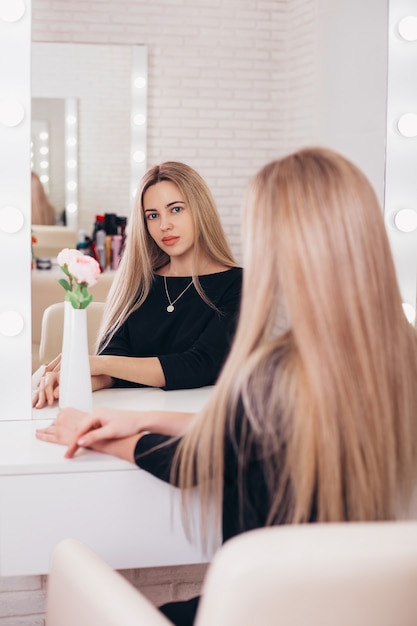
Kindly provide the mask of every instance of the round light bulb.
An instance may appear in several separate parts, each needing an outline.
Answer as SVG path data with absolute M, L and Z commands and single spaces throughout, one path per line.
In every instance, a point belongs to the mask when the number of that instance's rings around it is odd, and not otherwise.
M 417 16 L 406 16 L 399 22 L 398 26 L 398 30 L 402 38 L 408 41 L 417 41 Z
M 139 126 L 145 124 L 146 119 L 145 115 L 141 114 L 136 114 L 133 119 L 135 125 Z
M 417 229 L 417 212 L 412 209 L 401 209 L 397 211 L 394 217 L 394 223 L 397 229 L 403 232 L 409 233 Z
M 139 151 L 135 151 L 133 155 L 133 160 L 138 163 L 140 163 L 144 162 L 145 159 L 145 155 L 143 151 L 137 150 Z
M 141 77 L 136 77 L 134 80 L 134 87 L 140 89 L 144 88 L 146 84 L 146 82 L 145 78 Z
M 23 214 L 21 210 L 13 206 L 4 206 L 0 211 L 0 229 L 7 233 L 13 234 L 19 231 L 22 227 L 24 223 L 24 218 Z
M 417 136 L 417 114 L 413 113 L 408 113 L 403 115 L 399 118 L 397 126 L 399 131 L 403 136 L 411 138 Z
M 24 108 L 21 103 L 15 100 L 11 99 L 5 99 L 0 102 L 0 122 L 8 127 L 12 127 L 16 126 L 20 124 L 24 118 L 25 113 Z
M 75 213 L 77 210 L 77 205 L 74 203 L 69 203 L 67 206 L 67 211 L 70 213 Z
M 22 18 L 25 12 L 26 8 L 23 0 L 0 0 L 0 19 L 6 22 L 15 22 Z
M 22 331 L 24 327 L 24 321 L 22 315 L 16 311 L 10 310 L 4 312 L 0 314 L 0 332 L 4 335 L 8 337 L 13 337 L 19 335 Z

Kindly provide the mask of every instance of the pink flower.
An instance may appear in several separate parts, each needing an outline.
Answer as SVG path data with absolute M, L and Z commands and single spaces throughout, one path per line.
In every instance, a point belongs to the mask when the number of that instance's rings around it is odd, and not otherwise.
M 80 253 L 80 254 L 72 256 L 68 263 L 68 272 L 80 283 L 87 283 L 88 287 L 90 287 L 96 284 L 101 271 L 99 264 L 94 258 Z M 66 252 L 79 252 L 66 249 L 59 254 Z M 60 263 L 59 256 L 58 258 L 58 263 Z
M 76 257 L 81 256 L 83 256 L 81 251 L 75 249 L 71 249 L 65 248 L 58 254 L 57 258 L 57 262 L 60 267 L 64 265 L 68 266 L 71 261 Z

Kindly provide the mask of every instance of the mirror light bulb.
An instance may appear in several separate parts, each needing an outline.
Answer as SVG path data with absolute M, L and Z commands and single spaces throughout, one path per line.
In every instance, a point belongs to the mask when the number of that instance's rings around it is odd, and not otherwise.
M 136 114 L 133 120 L 135 125 L 140 126 L 140 125 L 144 125 L 146 121 L 146 119 L 145 115 L 141 114 Z
M 409 233 L 417 229 L 417 212 L 412 209 L 401 209 L 397 211 L 394 217 L 394 223 L 397 229 L 403 232 Z
M 0 0 L 0 19 L 6 22 L 15 22 L 21 19 L 25 13 L 26 8 L 23 0 Z
M 134 87 L 140 89 L 144 88 L 146 84 L 146 82 L 145 78 L 141 77 L 136 77 L 134 80 Z
M 0 230 L 12 234 L 17 233 L 22 227 L 24 223 L 24 217 L 22 211 L 17 208 L 13 206 L 4 206 L 0 211 Z
M 19 335 L 22 331 L 24 327 L 24 321 L 22 315 L 16 311 L 10 310 L 4 312 L 0 314 L 0 332 L 4 335 L 8 337 L 13 337 Z
M 138 163 L 140 163 L 144 162 L 145 158 L 145 156 L 144 152 L 139 150 L 140 151 L 135 151 L 133 155 L 133 160 Z
M 417 114 L 413 113 L 408 113 L 403 115 L 399 118 L 397 126 L 399 131 L 403 136 L 408 137 L 417 137 Z
M 398 25 L 398 30 L 402 38 L 407 41 L 417 41 L 417 16 L 407 16 L 400 21 Z
M 11 99 L 5 99 L 0 101 L 0 122 L 8 127 L 12 127 L 16 126 L 20 124 L 24 118 L 25 113 L 24 108 L 21 103 L 15 100 Z

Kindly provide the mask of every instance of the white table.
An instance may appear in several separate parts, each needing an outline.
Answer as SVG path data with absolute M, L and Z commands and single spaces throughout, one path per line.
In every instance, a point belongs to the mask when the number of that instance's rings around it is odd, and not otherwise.
M 51 551 L 58 541 L 67 537 L 74 537 L 87 544 L 113 567 L 119 569 L 187 564 L 207 561 L 208 557 L 202 553 L 198 540 L 193 546 L 187 539 L 182 525 L 178 490 L 166 484 L 128 462 L 93 451 L 84 450 L 71 460 L 63 459 L 65 447 L 40 441 L 35 438 L 35 430 L 49 423 L 56 415 L 57 407 L 33 410 L 33 420 L 0 422 L 0 576 L 22 576 L 48 573 Z M 203 406 L 212 392 L 212 386 L 200 389 L 166 392 L 159 389 L 115 389 L 99 391 L 93 394 L 94 405 L 143 410 L 162 409 L 196 412 Z

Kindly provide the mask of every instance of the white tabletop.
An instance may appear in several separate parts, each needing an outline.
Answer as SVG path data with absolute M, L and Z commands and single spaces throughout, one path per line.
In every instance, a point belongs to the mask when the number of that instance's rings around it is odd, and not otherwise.
M 36 439 L 35 430 L 44 426 L 54 419 L 59 409 L 55 406 L 32 410 L 32 420 L 24 421 L 0 421 L 0 475 L 12 475 L 36 473 L 96 471 L 136 469 L 134 465 L 126 461 L 97 452 L 86 450 L 79 451 L 74 459 L 63 459 L 65 448 L 59 445 L 43 442 Z M 93 406 L 112 407 L 122 409 L 153 410 L 165 410 L 197 412 L 210 397 L 213 387 L 205 387 L 200 389 L 165 391 L 158 388 L 118 389 L 107 389 L 93 393 Z

